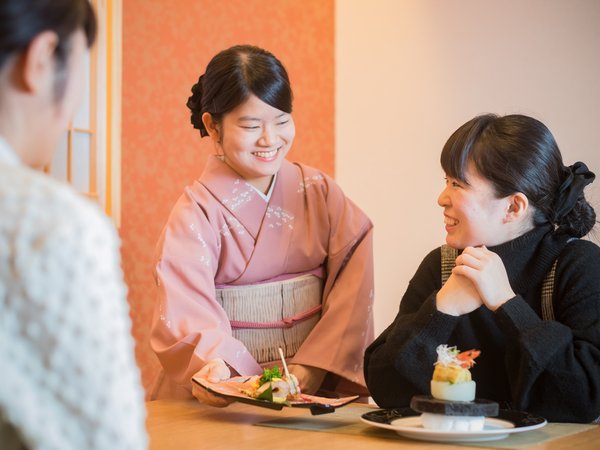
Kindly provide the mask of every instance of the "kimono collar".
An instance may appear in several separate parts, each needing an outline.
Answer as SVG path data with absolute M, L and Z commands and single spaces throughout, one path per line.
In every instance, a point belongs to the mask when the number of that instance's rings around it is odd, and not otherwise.
M 4 138 L 0 135 L 0 164 L 12 166 L 16 166 L 21 165 L 21 161 L 17 155 Z
M 218 157 L 213 155 L 208 160 L 204 170 L 198 181 L 241 223 L 254 238 L 258 236 L 267 208 L 277 190 L 276 184 L 280 183 L 280 175 L 274 179 L 270 190 L 271 197 L 268 202 L 255 188 Z M 290 164 L 284 160 L 284 164 Z
M 276 181 L 278 174 L 276 173 L 273 177 L 272 181 L 266 194 L 262 192 L 258 189 L 256 187 L 252 186 L 255 190 L 258 195 L 265 201 L 267 202 L 270 200 Z

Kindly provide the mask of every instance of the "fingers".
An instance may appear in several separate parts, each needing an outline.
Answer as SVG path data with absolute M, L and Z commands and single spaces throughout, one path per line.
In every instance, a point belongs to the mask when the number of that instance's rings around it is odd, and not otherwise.
M 327 373 L 327 371 L 323 369 L 310 366 L 290 364 L 289 368 L 291 375 L 297 377 L 302 393 L 314 394 L 320 387 Z
M 228 379 L 231 377 L 231 373 L 228 367 L 222 359 L 217 358 L 208 362 L 197 374 L 198 375 L 208 380 L 209 382 L 216 383 L 220 381 Z
M 480 247 L 469 247 L 465 248 L 463 252 L 456 259 L 456 266 L 466 265 L 478 269 L 482 267 L 487 263 L 494 260 L 498 255 L 490 251 L 484 246 Z
M 229 368 L 221 361 L 223 363 L 212 367 L 208 375 L 208 380 L 214 383 L 224 380 L 229 379 L 231 375 Z
M 466 278 L 473 283 L 477 282 L 478 279 L 479 269 L 478 267 L 474 267 L 464 264 L 460 265 L 453 267 L 452 274 L 465 277 Z
M 232 400 L 212 394 L 203 388 L 202 388 L 194 384 L 192 386 L 192 393 L 196 399 L 205 404 L 216 407 L 225 407 L 232 403 Z
M 504 271 L 504 265 L 500 257 L 495 253 L 488 250 L 484 247 L 467 247 L 456 259 L 456 265 L 453 270 L 453 273 L 467 277 L 473 282 L 477 284 L 483 282 L 486 277 L 489 281 L 497 276 L 497 273 Z
M 488 309 L 494 311 L 509 299 L 515 296 L 507 276 L 506 269 L 502 260 L 499 255 L 483 247 L 467 247 L 463 252 L 456 260 L 456 265 L 453 269 L 452 274 L 460 275 L 470 280 L 477 290 L 482 300 Z
M 467 278 L 459 275 L 453 272 L 449 279 L 442 287 L 436 296 L 436 306 L 438 310 L 447 314 L 457 316 L 469 313 L 476 309 L 482 304 L 482 300 L 472 282 Z

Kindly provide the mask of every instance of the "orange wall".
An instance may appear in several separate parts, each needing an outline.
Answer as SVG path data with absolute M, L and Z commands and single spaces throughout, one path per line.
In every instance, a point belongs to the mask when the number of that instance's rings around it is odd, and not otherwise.
M 201 141 L 198 132 L 191 127 L 186 102 L 190 89 L 212 56 L 222 49 L 240 43 L 254 44 L 272 51 L 284 64 L 288 70 L 295 96 L 294 110 L 297 132 L 295 144 L 288 158 L 319 167 L 332 175 L 334 164 L 334 0 L 171 0 L 128 0 L 123 3 L 122 168 L 122 220 L 121 227 L 123 267 L 128 285 L 134 333 L 137 343 L 137 355 L 145 388 L 150 386 L 159 366 L 149 347 L 148 341 L 154 296 L 152 261 L 154 246 L 171 208 L 184 187 L 199 175 L 212 148 L 206 139 Z

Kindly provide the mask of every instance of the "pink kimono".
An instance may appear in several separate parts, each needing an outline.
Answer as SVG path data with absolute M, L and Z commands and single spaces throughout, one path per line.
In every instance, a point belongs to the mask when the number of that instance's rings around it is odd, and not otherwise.
M 372 224 L 366 215 L 344 195 L 341 189 L 330 177 L 308 166 L 284 161 L 276 177 L 269 202 L 218 157 L 211 157 L 201 177 L 185 190 L 173 209 L 157 246 L 156 278 L 158 294 L 151 336 L 151 344 L 164 369 L 151 397 L 181 396 L 169 383 L 191 389 L 190 378 L 209 360 L 220 357 L 240 375 L 259 374 L 263 370 L 243 344 L 232 336 L 230 320 L 216 297 L 216 287 L 253 285 L 309 273 L 323 277 L 323 288 L 321 317 L 289 363 L 323 368 L 358 393 L 366 393 L 363 371 L 363 353 L 373 338 L 372 302 L 373 295 Z

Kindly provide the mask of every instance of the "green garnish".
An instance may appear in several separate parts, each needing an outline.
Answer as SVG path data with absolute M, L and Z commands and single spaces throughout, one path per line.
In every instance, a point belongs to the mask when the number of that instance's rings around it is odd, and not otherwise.
M 264 369 L 263 373 L 259 381 L 261 385 L 265 383 L 270 381 L 275 378 L 282 378 L 282 375 L 279 368 L 278 367 L 274 367 L 271 369 Z
M 269 384 L 268 388 L 266 389 L 257 396 L 256 398 L 262 400 L 273 401 L 272 386 Z

